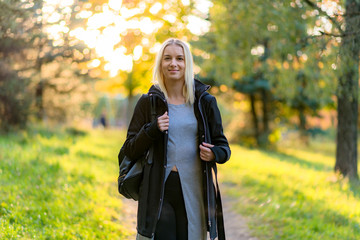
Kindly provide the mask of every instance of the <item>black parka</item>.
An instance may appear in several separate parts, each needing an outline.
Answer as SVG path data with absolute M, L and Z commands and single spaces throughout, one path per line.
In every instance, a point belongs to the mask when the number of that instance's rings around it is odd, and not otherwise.
M 139 234 L 151 238 L 154 234 L 157 221 L 159 217 L 163 198 L 165 169 L 166 167 L 167 145 L 168 137 L 167 132 L 161 132 L 157 126 L 157 119 L 151 121 L 150 104 L 150 100 L 149 95 L 155 97 L 157 117 L 162 115 L 169 109 L 164 95 L 156 86 L 152 86 L 147 94 L 142 95 L 135 108 L 133 116 L 128 129 L 127 136 L 124 146 L 125 155 L 129 156 L 132 159 L 137 159 L 142 155 L 146 153 L 151 146 L 153 146 L 153 161 L 145 165 L 145 176 L 140 189 L 137 218 L 137 229 Z M 204 196 L 207 227 L 210 234 L 210 238 L 214 239 L 218 236 L 219 240 L 225 239 L 220 193 L 217 185 L 216 172 L 217 174 L 216 163 L 225 163 L 230 157 L 230 150 L 227 139 L 224 135 L 220 113 L 214 96 L 210 95 L 207 91 L 210 87 L 195 79 L 195 97 L 194 110 L 198 125 L 198 133 L 199 145 L 203 142 L 211 143 L 215 146 L 211 148 L 215 156 L 215 160 L 211 162 L 202 161 L 202 168 L 204 188 Z

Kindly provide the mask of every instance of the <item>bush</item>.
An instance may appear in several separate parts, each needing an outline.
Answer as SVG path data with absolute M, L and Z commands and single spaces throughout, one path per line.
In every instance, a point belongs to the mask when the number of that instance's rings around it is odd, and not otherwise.
M 18 76 L 17 72 L 9 70 L 5 64 L 0 62 L 0 129 L 7 131 L 12 128 L 17 127 L 23 128 L 25 127 L 29 117 L 31 101 L 31 97 L 28 91 L 29 80 Z

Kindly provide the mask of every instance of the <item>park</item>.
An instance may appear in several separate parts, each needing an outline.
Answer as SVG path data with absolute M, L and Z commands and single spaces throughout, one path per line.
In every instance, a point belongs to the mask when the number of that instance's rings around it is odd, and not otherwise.
M 169 38 L 177 38 L 189 44 L 194 61 L 194 77 L 212 88 L 206 90 L 216 98 L 221 115 L 224 133 L 230 145 L 231 157 L 225 164 L 217 164 L 220 189 L 223 202 L 226 238 L 230 240 L 316 240 L 360 239 L 360 186 L 358 166 L 358 148 L 359 106 L 360 2 L 356 0 L 287 0 L 283 1 L 197 0 L 91 0 L 87 1 L 73 0 L 3 0 L 0 4 L 0 239 L 136 239 L 136 201 L 123 198 L 118 192 L 117 179 L 119 174 L 118 153 L 126 138 L 128 128 L 137 100 L 151 88 L 154 62 L 162 42 Z

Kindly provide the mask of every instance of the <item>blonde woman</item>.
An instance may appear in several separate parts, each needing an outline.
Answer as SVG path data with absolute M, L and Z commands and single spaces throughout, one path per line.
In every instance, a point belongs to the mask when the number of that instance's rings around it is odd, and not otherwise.
M 226 162 L 230 157 L 230 150 L 227 139 L 224 135 L 220 113 L 215 98 L 206 91 L 211 87 L 194 79 L 193 70 L 193 59 L 188 46 L 185 42 L 177 39 L 169 39 L 162 44 L 157 56 L 154 70 L 153 79 L 154 84 L 147 93 L 140 98 L 135 108 L 124 145 L 125 154 L 131 158 L 136 159 L 153 147 L 153 160 L 151 164 L 145 164 L 145 170 L 150 174 L 145 174 L 140 191 L 137 219 L 137 239 L 173 240 L 192 240 L 213 239 L 217 238 L 221 240 L 225 239 L 220 195 L 216 178 L 216 164 Z M 157 117 L 151 122 L 150 101 L 150 96 L 155 99 Z

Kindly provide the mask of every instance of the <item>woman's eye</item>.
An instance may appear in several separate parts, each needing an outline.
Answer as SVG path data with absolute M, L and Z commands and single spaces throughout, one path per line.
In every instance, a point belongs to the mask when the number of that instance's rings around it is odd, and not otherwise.
M 184 59 L 182 58 L 178 58 L 178 60 L 182 61 Z

